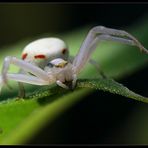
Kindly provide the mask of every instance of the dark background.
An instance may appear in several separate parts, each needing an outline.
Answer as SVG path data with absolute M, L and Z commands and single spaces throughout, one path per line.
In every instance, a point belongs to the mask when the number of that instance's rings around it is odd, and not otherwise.
M 64 33 L 80 27 L 82 27 L 88 24 L 102 25 L 118 29 L 130 26 L 143 18 L 148 15 L 148 4 L 59 4 L 42 3 L 38 4 L 29 4 L 25 3 L 17 4 L 13 4 L 0 4 L 0 47 L 14 43 L 27 38 L 37 36 L 41 34 L 48 33 Z M 113 95 L 109 93 L 105 93 L 101 91 L 98 91 L 91 94 L 85 99 L 70 109 L 59 118 L 51 125 L 46 127 L 38 134 L 32 139 L 28 143 L 36 143 L 41 143 L 45 144 L 49 143 L 54 144 L 54 143 L 71 144 L 124 144 L 128 143 L 127 135 L 129 134 L 127 129 L 123 131 L 123 124 L 130 113 L 137 105 L 143 107 L 147 107 L 147 104 L 137 102 L 117 95 Z M 134 91 L 144 95 L 145 96 L 147 95 L 145 83 L 148 79 L 147 77 L 148 73 L 148 69 L 143 69 L 132 75 L 119 81 Z M 136 142 L 133 138 L 133 143 L 137 143 Z M 100 100 L 97 98 L 103 98 Z M 134 137 L 134 135 L 130 134 Z
M 63 4 L 37 3 L 1 3 L 0 6 L 0 46 L 7 45 L 32 36 L 36 36 L 45 33 L 60 33 L 68 31 L 72 31 L 71 30 L 87 24 L 102 25 L 111 27 L 116 28 L 122 28 L 131 25 L 136 22 L 143 17 L 148 14 L 148 6 L 145 4 Z

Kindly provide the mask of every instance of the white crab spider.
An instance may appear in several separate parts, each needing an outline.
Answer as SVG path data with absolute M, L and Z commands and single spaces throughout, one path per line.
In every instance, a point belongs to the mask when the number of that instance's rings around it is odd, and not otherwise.
M 101 26 L 96 26 L 90 30 L 86 38 L 80 48 L 79 51 L 72 61 L 69 57 L 69 53 L 67 45 L 60 39 L 56 38 L 45 38 L 34 41 L 27 45 L 24 49 L 22 55 L 22 59 L 17 59 L 19 58 L 9 56 L 5 57 L 2 70 L 2 74 L 0 78 L 0 88 L 5 84 L 7 84 L 7 80 L 13 80 L 18 82 L 21 89 L 23 84 L 19 82 L 32 84 L 37 85 L 49 85 L 55 83 L 60 86 L 66 89 L 74 88 L 76 84 L 77 76 L 89 60 L 92 53 L 95 50 L 98 43 L 103 40 L 120 42 L 121 43 L 136 46 L 143 52 L 148 53 L 148 52 L 135 37 L 125 31 L 108 28 Z M 14 74 L 8 73 L 9 65 L 14 64 L 20 68 L 20 72 Z M 95 61 L 89 61 L 97 67 Z

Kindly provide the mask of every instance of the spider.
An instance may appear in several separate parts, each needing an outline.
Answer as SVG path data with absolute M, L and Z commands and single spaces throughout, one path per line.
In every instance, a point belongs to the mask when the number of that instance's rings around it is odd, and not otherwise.
M 77 54 L 74 58 L 69 57 L 69 51 L 67 45 L 61 39 L 53 37 L 49 38 L 44 38 L 36 40 L 28 44 L 24 49 L 22 53 L 22 60 L 15 57 L 9 56 L 5 57 L 0 78 L 0 87 L 2 88 L 5 84 L 9 86 L 6 81 L 11 80 L 17 81 L 19 85 L 21 98 L 25 95 L 22 83 L 27 83 L 35 85 L 49 85 L 55 83 L 61 87 L 67 89 L 74 89 L 76 85 L 77 77 L 88 61 L 92 64 L 97 68 L 99 67 L 95 61 L 90 59 L 93 52 L 96 48 L 98 43 L 103 40 L 108 41 L 112 41 L 119 42 L 125 44 L 136 46 L 144 53 L 148 54 L 148 52 L 137 39 L 126 31 L 114 29 L 102 26 L 94 26 L 88 33 L 79 50 Z M 19 73 L 8 73 L 9 67 L 11 63 L 19 67 Z

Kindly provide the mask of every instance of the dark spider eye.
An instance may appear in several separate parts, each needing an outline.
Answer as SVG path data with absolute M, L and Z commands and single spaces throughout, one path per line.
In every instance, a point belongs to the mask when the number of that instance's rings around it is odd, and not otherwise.
M 47 65 L 50 69 L 51 68 L 54 66 L 53 64 L 49 62 Z

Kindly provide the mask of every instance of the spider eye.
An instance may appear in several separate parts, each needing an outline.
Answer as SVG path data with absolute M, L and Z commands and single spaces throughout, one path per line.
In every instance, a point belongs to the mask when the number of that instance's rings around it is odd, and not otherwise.
M 49 62 L 47 65 L 50 69 L 51 68 L 54 66 L 53 64 Z

